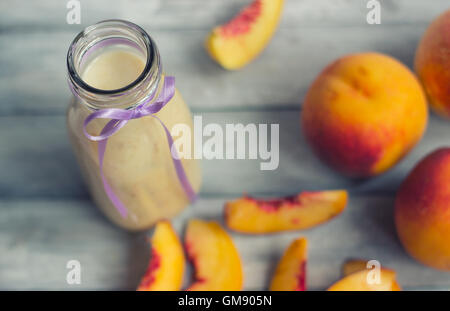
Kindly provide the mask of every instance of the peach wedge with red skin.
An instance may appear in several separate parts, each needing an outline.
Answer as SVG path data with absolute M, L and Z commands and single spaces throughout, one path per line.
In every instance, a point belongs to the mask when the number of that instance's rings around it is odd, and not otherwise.
M 342 273 L 344 277 L 357 272 L 371 269 L 371 266 L 368 266 L 368 262 L 367 260 L 357 259 L 352 259 L 345 262 L 342 267 Z M 401 288 L 399 284 L 394 279 L 394 283 L 392 286 L 392 291 L 401 291 Z
M 277 27 L 283 6 L 284 0 L 255 0 L 247 7 L 242 10 L 239 14 L 226 24 L 214 28 L 206 40 L 206 48 L 213 59 L 226 69 L 232 70 L 241 68 L 254 59 L 264 48 L 273 35 Z
M 342 266 L 342 274 L 343 276 L 347 276 L 353 273 L 360 271 L 366 270 L 368 269 L 367 264 L 368 261 L 360 259 L 350 259 L 345 262 Z
M 156 224 L 154 233 L 151 239 L 152 255 L 146 273 L 142 278 L 137 291 L 177 291 L 181 289 L 183 279 L 185 260 L 182 244 L 180 242 L 176 233 L 168 221 L 161 221 Z
M 396 275 L 395 271 L 381 267 L 380 271 L 380 282 L 370 282 L 371 277 L 368 273 L 375 273 L 374 271 L 368 270 L 364 270 L 355 272 L 343 277 L 343 278 L 331 286 L 327 291 L 393 291 L 398 290 L 396 280 L 395 282 Z
M 270 289 L 272 291 L 306 291 L 306 274 L 307 252 L 307 240 L 304 238 L 299 238 L 292 242 L 283 255 L 277 267 L 271 282 Z
M 264 200 L 245 197 L 226 203 L 225 208 L 225 222 L 230 229 L 243 233 L 256 234 L 270 233 L 291 230 L 307 229 L 327 221 L 341 213 L 345 209 L 348 198 L 347 192 L 343 190 L 337 190 L 335 191 L 303 192 L 295 196 L 272 200 Z
M 187 289 L 193 291 L 237 291 L 242 290 L 243 282 L 243 272 L 240 258 L 237 250 L 229 234 L 215 221 L 209 222 L 195 219 L 189 221 L 186 232 L 185 239 L 185 244 L 187 253 L 194 266 L 195 272 L 195 282 Z

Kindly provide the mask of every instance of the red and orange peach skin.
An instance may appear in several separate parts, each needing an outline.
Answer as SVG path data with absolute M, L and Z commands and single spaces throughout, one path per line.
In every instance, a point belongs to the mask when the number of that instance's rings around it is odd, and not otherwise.
M 257 199 L 246 196 L 242 198 L 225 203 L 225 223 L 231 229 L 242 233 L 259 234 L 305 229 L 318 225 L 335 217 L 345 210 L 348 198 L 347 192 L 342 190 L 329 191 L 305 192 L 293 196 L 277 199 Z
M 292 242 L 283 255 L 278 264 L 274 275 L 271 282 L 270 289 L 272 291 L 306 291 L 306 275 L 307 253 L 307 240 L 304 238 L 298 238 Z
M 369 177 L 385 172 L 410 151 L 421 138 L 425 130 L 428 116 L 426 98 L 421 86 L 415 76 L 406 66 L 389 56 L 373 52 L 348 55 L 342 57 L 325 68 L 312 84 L 306 95 L 301 113 L 302 127 L 307 140 L 319 157 L 336 170 L 350 177 L 362 178 Z
M 188 257 L 193 264 L 195 271 L 195 282 L 187 289 L 193 291 L 219 291 L 223 290 L 232 291 L 237 291 L 242 290 L 243 282 L 243 271 L 238 251 L 228 233 L 215 221 L 205 221 L 194 219 L 189 221 L 185 236 L 185 245 Z
M 233 70 L 238 69 L 246 65 L 261 53 L 273 35 L 277 27 L 281 14 L 284 0 L 254 0 L 250 5 L 242 10 L 237 16 L 227 23 L 214 28 L 206 40 L 206 48 L 211 57 L 226 69 Z
M 415 59 L 415 69 L 424 87 L 429 99 L 430 104 L 436 113 L 444 117 L 450 118 L 450 27 L 450 11 L 449 9 L 431 23 L 422 38 L 417 49 Z
M 419 162 L 402 184 L 397 194 L 395 205 L 395 220 L 397 232 L 401 242 L 409 254 L 423 264 L 439 269 L 450 271 L 450 148 L 442 148 L 431 153 Z
M 183 279 L 185 260 L 182 244 L 180 242 L 176 234 L 169 221 L 161 221 L 156 224 L 154 233 L 151 239 L 151 258 L 146 273 L 142 278 L 137 290 L 140 291 L 177 291 L 181 289 Z

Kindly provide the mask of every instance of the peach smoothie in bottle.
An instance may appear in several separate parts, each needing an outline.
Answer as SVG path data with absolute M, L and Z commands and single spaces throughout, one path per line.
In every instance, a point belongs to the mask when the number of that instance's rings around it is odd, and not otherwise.
M 176 170 L 165 131 L 159 120 L 165 125 L 169 131 L 175 124 L 187 124 L 192 130 L 192 119 L 190 111 L 177 90 L 167 104 L 153 115 L 159 119 L 149 115 L 131 120 L 108 138 L 103 159 L 103 174 L 111 189 L 123 204 L 127 211 L 125 218 L 120 214 L 105 190 L 100 171 L 98 142 L 88 139 L 83 132 L 83 125 L 87 117 L 95 111 L 112 108 L 128 110 L 136 108 L 146 100 L 150 106 L 161 92 L 166 78 L 162 71 L 159 53 L 153 40 L 138 26 L 128 22 L 116 20 L 109 20 L 90 26 L 77 36 L 69 49 L 67 60 L 69 75 L 69 85 L 75 96 L 67 111 L 67 123 L 70 140 L 87 186 L 97 206 L 115 223 L 124 228 L 131 230 L 143 230 L 152 226 L 156 221 L 173 217 L 189 204 L 189 198 L 181 182 Z M 198 192 L 201 182 L 200 167 L 195 159 L 180 159 L 183 168 L 188 181 L 194 191 Z M 104 127 L 111 119 L 93 119 L 85 129 L 91 135 L 100 135 Z

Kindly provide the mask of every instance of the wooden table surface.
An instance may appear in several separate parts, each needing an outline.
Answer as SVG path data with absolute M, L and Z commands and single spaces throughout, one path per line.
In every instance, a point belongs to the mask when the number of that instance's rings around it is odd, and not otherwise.
M 142 26 L 156 41 L 161 53 L 165 71 L 177 77 L 177 86 L 196 115 L 202 115 L 204 123 L 280 123 L 280 165 L 276 171 L 259 171 L 259 160 L 218 160 L 202 162 L 204 181 L 200 199 L 173 221 L 181 234 L 187 219 L 197 217 L 222 221 L 222 208 L 225 200 L 239 196 L 244 192 L 259 195 L 285 195 L 307 190 L 346 188 L 351 194 L 347 210 L 339 217 L 326 224 L 307 231 L 261 236 L 232 235 L 243 259 L 246 289 L 266 289 L 277 260 L 290 241 L 298 235 L 309 238 L 308 289 L 324 289 L 340 277 L 340 266 L 346 258 L 376 259 L 397 271 L 399 283 L 406 289 L 450 289 L 450 275 L 418 264 L 405 253 L 396 236 L 392 214 L 396 189 L 409 171 L 424 155 L 440 146 L 450 145 L 450 123 L 432 115 L 425 138 L 401 163 L 384 175 L 362 182 L 352 181 L 338 175 L 318 161 L 306 144 L 299 125 L 302 99 L 311 81 L 325 65 L 343 54 L 370 50 L 388 53 L 411 67 L 417 43 L 429 22 L 450 6 L 448 0 L 382 0 L 381 25 L 366 24 L 367 1 L 335 0 L 286 0 L 280 27 L 267 49 L 250 65 L 238 72 L 227 72 L 215 64 L 206 54 L 202 44 L 208 31 L 237 12 L 249 0 L 189 0 L 81 1 L 81 25 L 67 25 L 66 20 L 66 1 L 4 1 L 0 2 L 0 289 L 134 289 L 148 264 L 149 248 L 145 238 L 148 233 L 129 233 L 115 227 L 106 220 L 89 199 L 67 139 L 64 114 L 70 97 L 66 82 L 65 55 L 70 42 L 78 32 L 88 25 L 103 19 L 118 18 L 130 20 Z M 66 280 L 66 263 L 72 259 L 80 260 L 82 269 L 82 285 L 67 285 Z

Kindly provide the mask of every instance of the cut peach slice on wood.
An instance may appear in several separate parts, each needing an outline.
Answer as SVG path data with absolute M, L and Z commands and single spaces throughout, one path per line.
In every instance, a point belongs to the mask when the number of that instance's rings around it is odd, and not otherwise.
M 397 288 L 395 279 L 396 275 L 395 271 L 388 269 L 384 268 L 380 268 L 379 273 L 379 279 L 377 279 L 376 274 L 378 272 L 371 270 L 364 270 L 355 272 L 348 275 L 344 277 L 339 281 L 332 285 L 327 291 L 393 291 L 398 290 Z
M 243 273 L 240 258 L 237 250 L 230 236 L 217 222 L 213 221 L 209 222 L 200 220 L 191 220 L 188 224 L 185 239 L 186 250 L 189 258 L 192 262 L 195 270 L 195 282 L 187 289 L 194 291 L 219 291 L 224 290 L 237 291 L 242 289 L 243 281 Z
M 369 261 L 360 259 L 350 259 L 345 262 L 342 267 L 342 272 L 343 276 L 347 276 L 356 272 L 373 269 L 372 268 L 369 264 L 368 266 Z M 394 283 L 392 287 L 392 291 L 401 291 L 401 287 L 400 286 L 396 280 L 394 280 Z
M 270 200 L 256 199 L 249 197 L 244 197 L 234 201 L 225 203 L 225 222 L 230 229 L 244 233 L 258 234 L 310 228 L 326 221 L 340 214 L 346 207 L 348 196 L 346 191 L 340 190 L 335 191 L 304 192 L 294 196 L 278 199 Z
M 239 14 L 226 24 L 214 28 L 208 37 L 206 43 L 206 48 L 212 58 L 225 68 L 231 70 L 241 68 L 255 58 L 265 47 L 275 31 L 277 27 L 281 13 L 284 0 L 255 0 L 247 7 L 242 10 Z
M 367 261 L 366 260 L 358 259 L 350 259 L 345 262 L 342 266 L 342 274 L 343 276 L 347 276 L 353 273 L 361 271 L 370 269 L 370 266 L 368 269 L 367 265 Z
M 277 267 L 273 278 L 271 282 L 270 289 L 272 291 L 306 291 L 306 274 L 307 252 L 307 240 L 304 238 L 299 238 L 292 242 L 283 255 Z
M 151 239 L 151 258 L 146 272 L 141 281 L 137 291 L 177 291 L 181 289 L 183 279 L 185 259 L 182 245 L 179 240 L 176 233 L 171 225 L 168 221 L 161 221 L 156 224 L 154 233 Z

